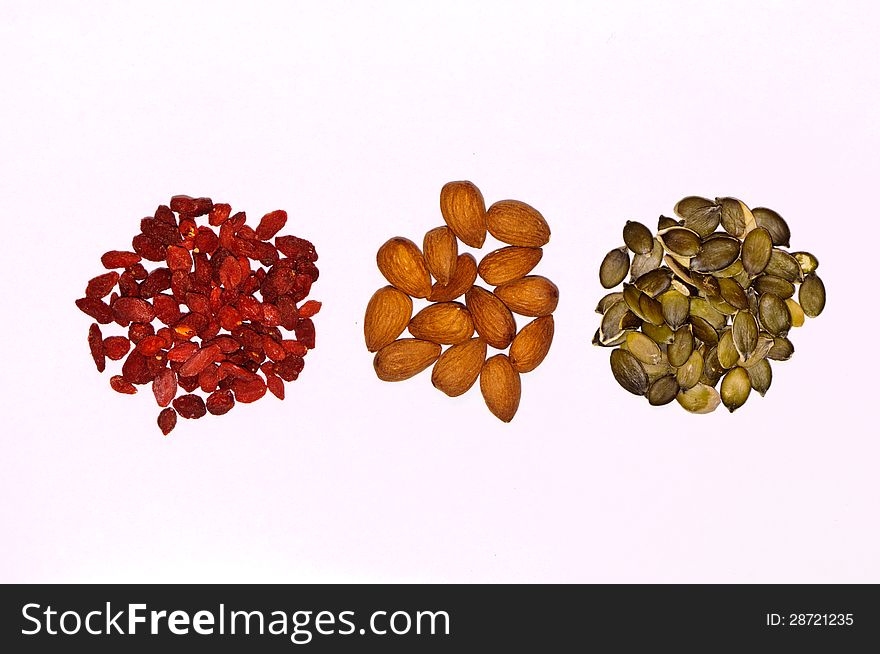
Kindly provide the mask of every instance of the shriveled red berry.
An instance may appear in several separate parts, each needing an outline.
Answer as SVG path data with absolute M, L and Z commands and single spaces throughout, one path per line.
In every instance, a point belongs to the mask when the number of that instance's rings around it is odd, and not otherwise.
M 132 297 L 120 297 L 112 305 L 113 314 L 116 319 L 127 323 L 129 322 L 150 323 L 155 317 L 155 311 L 152 305 L 148 302 L 140 298 Z
M 141 256 L 135 252 L 125 251 L 109 251 L 101 256 L 101 261 L 103 266 L 108 269 L 124 269 L 141 262 Z
M 131 343 L 128 338 L 121 336 L 111 336 L 104 339 L 103 344 L 105 353 L 108 358 L 115 361 L 123 359 L 130 349 Z
M 210 198 L 194 198 L 184 195 L 172 196 L 170 203 L 171 210 L 178 213 L 195 217 L 210 213 L 213 207 L 213 203 Z
M 218 226 L 225 222 L 229 217 L 231 213 L 231 207 L 229 204 L 220 203 L 214 204 L 209 214 L 209 224 L 213 226 Z
M 263 241 L 267 241 L 276 235 L 287 223 L 287 212 L 283 210 L 277 210 L 264 215 L 261 219 L 255 231 L 256 237 Z
M 136 347 L 137 351 L 146 356 L 154 356 L 160 352 L 165 346 L 165 339 L 157 335 L 151 335 L 143 338 L 138 342 Z
M 124 394 L 133 394 L 137 393 L 137 389 L 133 384 L 128 381 L 121 375 L 115 375 L 110 378 L 110 385 L 116 392 Z
M 192 354 L 192 356 L 184 362 L 179 371 L 180 375 L 185 376 L 196 376 L 207 366 L 219 359 L 221 353 L 218 346 L 213 345 L 208 347 L 200 349 Z
M 177 414 L 175 410 L 169 407 L 162 410 L 159 415 L 157 421 L 159 427 L 163 434 L 167 436 L 174 428 L 177 422 Z
M 302 342 L 308 349 L 315 349 L 315 329 L 314 324 L 311 319 L 306 318 L 299 320 L 295 329 L 295 333 L 298 341 Z
M 186 419 L 197 419 L 202 417 L 207 413 L 205 402 L 200 396 L 192 394 L 180 396 L 173 400 L 173 406 L 180 416 Z
M 276 374 L 284 380 L 288 382 L 295 381 L 304 368 L 305 363 L 302 357 L 292 354 L 290 354 L 282 361 L 276 365 Z
M 104 344 L 101 331 L 98 324 L 94 323 L 89 327 L 88 340 L 89 348 L 98 371 L 103 373 L 106 365 Z
M 87 284 L 85 292 L 86 297 L 101 299 L 109 295 L 115 286 L 119 278 L 119 272 L 112 271 L 92 278 Z
M 109 305 L 99 299 L 86 297 L 76 300 L 75 305 L 82 311 L 101 324 L 108 324 L 114 321 L 114 315 Z
M 192 268 L 193 262 L 190 252 L 186 249 L 179 246 L 172 245 L 167 248 L 166 257 L 168 268 L 173 271 L 178 270 L 188 271 Z
M 304 239 L 293 236 L 283 236 L 275 238 L 275 244 L 278 250 L 284 255 L 292 259 L 301 259 L 313 262 L 318 260 L 318 256 L 312 243 Z
M 228 412 L 235 406 L 235 400 L 233 394 L 229 389 L 224 390 L 218 390 L 209 395 L 206 401 L 206 409 L 213 415 L 222 415 Z
M 132 343 L 137 344 L 144 338 L 155 334 L 155 330 L 151 323 L 134 322 L 130 325 L 128 333 L 128 338 Z
M 132 249 L 144 259 L 155 262 L 164 261 L 167 246 L 161 242 L 145 234 L 137 234 L 132 241 Z
M 284 382 L 277 375 L 271 374 L 267 375 L 266 382 L 268 390 L 280 400 L 284 400 L 285 394 Z
M 164 368 L 157 374 L 152 383 L 152 390 L 157 403 L 160 407 L 167 407 L 174 398 L 177 388 L 177 378 L 175 372 L 168 368 Z
M 304 303 L 299 309 L 299 316 L 302 318 L 310 318 L 317 314 L 320 310 L 322 306 L 322 303 L 317 301 L 312 300 Z
M 236 379 L 232 386 L 232 390 L 238 403 L 251 403 L 260 399 L 266 394 L 267 388 L 265 383 L 262 378 L 257 375 L 253 375 L 251 379 L 247 380 L 241 379 Z

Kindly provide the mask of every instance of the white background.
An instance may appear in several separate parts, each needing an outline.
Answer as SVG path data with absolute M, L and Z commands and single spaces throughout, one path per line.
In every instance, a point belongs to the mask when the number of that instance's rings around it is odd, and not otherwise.
M 0 581 L 259 581 L 880 582 L 878 506 L 876 253 L 880 86 L 877 3 L 495 3 L 491 2 L 249 3 L 142 2 L 27 3 L 0 3 L 0 182 L 2 209 L 3 470 L 0 476 Z M 73 306 L 106 250 L 128 247 L 140 219 L 174 194 L 206 195 L 248 211 L 253 221 L 276 207 L 289 210 L 288 232 L 315 240 L 322 276 L 312 295 L 324 301 L 316 349 L 283 403 L 270 397 L 222 417 L 182 422 L 167 440 L 154 425 L 157 410 L 147 387 L 135 397 L 116 395 L 95 371 L 86 346 L 88 319 Z M 827 311 L 792 335 L 797 355 L 774 368 L 773 388 L 737 412 L 692 417 L 675 404 L 657 409 L 621 390 L 610 376 L 607 351 L 592 347 L 600 258 L 619 243 L 626 218 L 650 224 L 687 194 L 731 195 L 778 210 L 792 226 L 792 247 L 815 252 L 829 295 Z M 561 287 L 555 346 L 544 366 L 524 378 L 521 410 L 510 426 L 491 417 L 477 391 L 453 401 L 432 388 L 428 374 L 398 385 L 378 382 L 361 338 L 363 308 L 381 280 L 374 252 L 391 235 L 420 236 L 441 222 L 437 196 L 444 181 L 474 180 L 490 202 L 512 196 L 540 209 L 554 232 L 539 269 Z

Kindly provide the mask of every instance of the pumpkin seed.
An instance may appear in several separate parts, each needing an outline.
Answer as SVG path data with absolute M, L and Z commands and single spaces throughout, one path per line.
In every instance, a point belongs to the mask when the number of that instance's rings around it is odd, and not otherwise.
M 767 265 L 763 271 L 765 274 L 777 276 L 787 280 L 792 283 L 803 281 L 803 273 L 798 262 L 792 255 L 777 248 L 773 248 Z
M 764 293 L 760 298 L 758 307 L 760 320 L 764 329 L 774 336 L 785 336 L 791 327 L 792 323 L 791 315 L 787 306 L 783 300 L 771 293 Z
M 616 347 L 625 343 L 626 332 L 621 332 L 618 337 L 607 342 L 603 342 L 600 337 L 600 331 L 598 328 L 593 337 L 592 342 L 593 346 L 608 347 Z
M 658 218 L 658 231 L 666 229 L 670 227 L 678 226 L 680 224 L 675 219 L 662 215 Z
M 635 221 L 627 221 L 623 229 L 623 238 L 626 245 L 634 254 L 647 254 L 652 251 L 654 244 L 654 237 L 650 230 L 642 223 Z
M 698 384 L 686 390 L 681 391 L 676 397 L 679 404 L 689 412 L 697 414 L 705 414 L 713 412 L 719 405 L 721 401 L 720 395 L 714 387 L 704 384 Z
M 721 329 L 727 324 L 727 319 L 725 315 L 714 308 L 708 300 L 702 297 L 690 297 L 690 315 L 702 318 L 708 322 L 711 326 L 717 330 Z
M 731 236 L 719 234 L 713 234 L 703 240 L 700 251 L 691 260 L 691 269 L 702 272 L 710 272 L 724 269 L 733 263 L 740 256 L 741 242 L 736 238 Z
M 785 302 L 791 315 L 792 327 L 802 327 L 805 321 L 805 314 L 801 306 L 792 298 L 785 299 Z
M 819 316 L 825 307 L 826 297 L 824 284 L 820 278 L 814 273 L 809 273 L 805 278 L 799 289 L 798 299 L 805 315 L 812 318 Z
M 658 234 L 666 250 L 676 255 L 687 257 L 692 257 L 700 252 L 701 240 L 697 232 L 684 227 L 673 227 L 663 230 Z
M 605 257 L 601 265 L 599 274 L 600 282 L 604 288 L 612 288 L 622 282 L 625 278 L 629 270 L 630 263 L 629 256 L 625 247 L 621 247 L 610 251 Z
M 596 312 L 600 314 L 604 314 L 610 306 L 623 299 L 623 292 L 613 292 L 604 296 L 599 302 L 596 308 Z
M 731 370 L 722 378 L 720 392 L 722 401 L 731 413 L 745 404 L 751 391 L 751 381 L 745 368 L 737 367 Z
M 640 276 L 634 283 L 637 288 L 652 297 L 656 297 L 667 290 L 671 284 L 672 272 L 667 268 L 662 267 L 650 271 Z
M 643 333 L 659 345 L 667 345 L 673 342 L 673 332 L 667 324 L 658 325 L 654 325 L 649 322 L 641 322 L 640 326 Z
M 763 274 L 755 278 L 752 283 L 752 288 L 759 294 L 771 293 L 781 299 L 785 299 L 793 296 L 795 291 L 794 285 L 788 280 L 773 275 Z
M 790 359 L 794 353 L 794 347 L 790 340 L 785 337 L 775 337 L 773 343 L 773 344 L 767 354 L 767 358 L 778 361 L 785 361 Z
M 664 324 L 664 319 L 662 311 L 662 306 L 660 302 L 645 293 L 641 293 L 639 300 L 639 306 L 644 320 L 658 326 Z
M 721 211 L 719 207 L 715 206 L 711 206 L 693 211 L 688 217 L 684 218 L 682 222 L 685 227 L 694 231 L 702 237 L 706 236 L 714 232 L 717 228 L 721 220 Z
M 671 289 L 660 295 L 660 299 L 663 316 L 665 320 L 673 329 L 677 329 L 685 323 L 689 315 L 690 305 L 689 299 L 679 291 L 675 289 Z
M 730 369 L 737 365 L 739 358 L 739 353 L 735 345 L 733 335 L 731 330 L 725 330 L 721 335 L 718 342 L 717 351 L 718 360 L 722 368 L 726 369 Z
M 703 355 L 704 366 L 700 382 L 708 385 L 714 387 L 724 374 L 725 370 L 720 363 L 716 347 L 710 347 Z
M 740 275 L 744 271 L 742 260 L 738 259 L 729 266 L 719 271 L 713 272 L 713 275 L 718 278 L 734 278 Z
M 684 365 L 693 351 L 694 347 L 694 340 L 690 325 L 683 325 L 674 332 L 672 342 L 668 345 L 666 353 L 669 364 L 677 368 Z
M 732 335 L 732 339 L 739 357 L 743 359 L 748 359 L 754 351 L 757 345 L 759 333 L 757 322 L 754 316 L 749 311 L 739 311 L 734 318 L 731 331 Z
M 749 377 L 752 388 L 763 397 L 769 389 L 772 382 L 772 369 L 768 360 L 765 358 L 759 361 L 754 365 L 746 369 Z
M 636 331 L 632 331 L 627 334 L 626 340 L 627 350 L 641 362 L 654 365 L 659 364 L 661 360 L 661 352 L 657 343 L 643 333 Z
M 689 319 L 692 327 L 693 335 L 702 342 L 707 344 L 713 346 L 718 344 L 718 334 L 714 327 L 702 317 L 692 315 Z
M 819 265 L 818 259 L 810 253 L 801 251 L 792 253 L 792 255 L 797 261 L 804 275 L 815 272 Z
M 721 298 L 731 306 L 741 310 L 749 309 L 749 302 L 746 293 L 742 286 L 733 279 L 725 278 L 718 279 Z
M 757 228 L 748 233 L 743 241 L 741 255 L 742 267 L 750 276 L 754 276 L 764 271 L 770 260 L 771 254 L 773 249 L 772 244 L 772 238 L 769 232 L 763 228 Z
M 680 389 L 677 381 L 675 375 L 666 375 L 654 381 L 650 386 L 647 393 L 647 398 L 650 404 L 656 406 L 666 405 L 675 399 Z
M 648 378 L 641 364 L 635 356 L 624 350 L 620 349 L 616 349 L 611 352 L 610 363 L 613 376 L 624 389 L 636 395 L 645 395 L 648 387 Z
M 648 272 L 659 267 L 663 261 L 664 249 L 662 244 L 659 239 L 655 238 L 653 248 L 649 254 L 638 254 L 633 257 L 631 268 L 631 279 L 635 279 Z
M 720 222 L 724 230 L 729 234 L 738 238 L 742 237 L 745 233 L 746 227 L 746 217 L 745 210 L 749 210 L 742 202 L 734 198 L 727 197 L 716 200 L 721 203 L 721 213 Z
M 702 376 L 704 367 L 704 361 L 702 355 L 699 350 L 694 350 L 683 365 L 676 370 L 676 379 L 680 387 L 686 390 L 698 384 Z
M 767 358 L 767 356 L 774 343 L 774 337 L 764 332 L 759 333 L 759 334 L 756 346 L 753 352 L 748 358 L 740 360 L 740 365 L 747 368 L 752 366 L 762 359 Z
M 767 208 L 759 207 L 752 210 L 753 215 L 759 227 L 765 228 L 770 233 L 774 246 L 780 246 L 789 247 L 790 235 L 790 230 L 785 220 L 776 212 Z
M 674 210 L 675 214 L 683 219 L 687 218 L 696 211 L 718 206 L 710 199 L 698 196 L 687 196 L 676 203 Z

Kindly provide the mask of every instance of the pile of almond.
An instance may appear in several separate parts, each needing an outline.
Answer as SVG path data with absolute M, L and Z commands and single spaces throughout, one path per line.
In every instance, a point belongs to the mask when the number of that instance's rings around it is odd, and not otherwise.
M 381 246 L 377 254 L 377 266 L 390 285 L 375 291 L 367 307 L 364 324 L 365 343 L 369 352 L 375 352 L 374 369 L 382 381 L 401 381 L 415 376 L 433 365 L 432 384 L 452 398 L 464 394 L 480 379 L 481 392 L 490 411 L 501 420 L 510 422 L 518 410 L 521 394 L 520 374 L 535 370 L 548 353 L 554 333 L 553 312 L 558 304 L 558 288 L 548 278 L 529 274 L 543 257 L 542 246 L 549 242 L 550 228 L 541 214 L 531 206 L 515 200 L 502 200 L 487 208 L 480 190 L 470 181 L 448 182 L 440 192 L 440 209 L 446 224 L 426 232 L 422 248 L 405 237 L 394 237 Z M 471 253 L 459 253 L 459 241 L 475 250 L 483 247 L 488 233 L 506 245 L 485 255 L 479 264 Z M 514 314 L 535 319 L 518 329 Z M 414 300 L 426 300 L 428 304 L 414 315 Z M 475 284 L 478 276 L 494 290 Z M 487 358 L 489 346 L 501 352 Z M 410 337 L 400 338 L 406 329 Z

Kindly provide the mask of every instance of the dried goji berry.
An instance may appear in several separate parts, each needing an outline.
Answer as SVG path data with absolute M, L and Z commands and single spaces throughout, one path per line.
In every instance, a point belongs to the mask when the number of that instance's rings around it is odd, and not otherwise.
M 213 226 L 219 226 L 229 218 L 231 211 L 231 207 L 229 204 L 219 203 L 213 205 L 209 215 L 209 224 Z
M 316 336 L 314 322 L 310 319 L 307 318 L 299 320 L 295 329 L 297 340 L 310 349 L 315 349 L 315 338 Z
M 257 401 L 265 395 L 267 388 L 262 378 L 255 374 L 248 380 L 240 379 L 236 379 L 232 386 L 232 390 L 235 396 L 236 401 L 240 403 L 251 403 Z
M 128 333 L 128 339 L 136 345 L 144 338 L 155 334 L 155 330 L 151 323 L 132 323 L 129 328 Z
M 194 198 L 184 195 L 172 196 L 170 203 L 171 210 L 178 213 L 196 217 L 210 213 L 213 207 L 213 202 L 208 198 L 201 197 L 199 198 Z
M 106 268 L 111 269 L 125 269 L 141 261 L 141 256 L 134 252 L 124 251 L 108 251 L 101 256 L 102 265 Z
M 132 241 L 132 249 L 144 259 L 155 262 L 164 261 L 165 257 L 166 245 L 145 234 L 137 234 Z
M 177 414 L 175 410 L 169 407 L 170 408 L 163 409 L 160 413 L 157 420 L 158 425 L 163 434 L 167 436 L 172 431 L 176 425 L 177 419 Z
M 219 367 L 216 363 L 211 363 L 200 372 L 198 376 L 199 386 L 202 391 L 206 393 L 210 393 L 216 390 L 219 382 Z
M 278 250 L 287 257 L 294 259 L 302 259 L 313 262 L 318 260 L 318 256 L 313 245 L 309 241 L 293 236 L 283 236 L 275 238 L 275 244 Z
M 102 334 L 98 324 L 94 323 L 89 327 L 88 340 L 90 351 L 96 366 L 99 372 L 104 372 L 106 364 L 104 344 Z
M 235 400 L 232 392 L 227 389 L 215 391 L 209 395 L 206 401 L 206 409 L 213 415 L 222 415 L 230 411 L 235 406 Z
M 157 374 L 152 383 L 152 390 L 157 403 L 160 407 L 167 407 L 174 398 L 177 388 L 177 378 L 175 372 L 168 368 L 165 368 Z
M 126 322 L 135 322 L 150 323 L 155 317 L 155 311 L 152 305 L 144 299 L 133 297 L 120 297 L 113 303 L 112 308 L 114 315 L 118 320 Z
M 180 270 L 189 271 L 193 263 L 191 255 L 187 249 L 174 245 L 167 247 L 166 256 L 168 267 L 171 271 Z
M 126 394 L 133 394 L 137 393 L 136 387 L 122 376 L 120 375 L 115 375 L 110 378 L 110 384 L 111 388 L 119 393 Z
M 114 288 L 119 278 L 119 272 L 112 271 L 93 278 L 87 283 L 85 293 L 86 297 L 101 299 L 107 296 Z
M 199 374 L 204 368 L 218 359 L 221 354 L 219 347 L 214 345 L 196 351 L 181 367 L 179 373 L 181 376 L 194 376 Z
M 146 356 L 154 356 L 165 347 L 165 339 L 156 335 L 151 335 L 143 338 L 138 342 L 136 347 L 137 351 Z
M 197 419 L 202 417 L 207 413 L 205 402 L 200 396 L 191 394 L 180 396 L 173 400 L 173 406 L 180 416 L 186 419 Z
M 285 359 L 277 363 L 275 370 L 277 375 L 287 382 L 295 381 L 304 368 L 304 361 L 302 357 L 290 353 Z
M 104 339 L 103 343 L 104 351 L 107 357 L 108 358 L 115 361 L 120 360 L 128 353 L 131 343 L 128 338 L 121 336 L 111 336 Z
M 91 298 L 87 297 L 76 300 L 76 306 L 82 311 L 91 317 L 97 322 L 101 324 L 108 324 L 112 322 L 114 318 L 113 312 L 109 306 L 101 300 L 97 298 Z
M 284 400 L 285 394 L 284 382 L 280 378 L 273 374 L 269 374 L 266 378 L 266 383 L 268 390 L 280 400 Z

